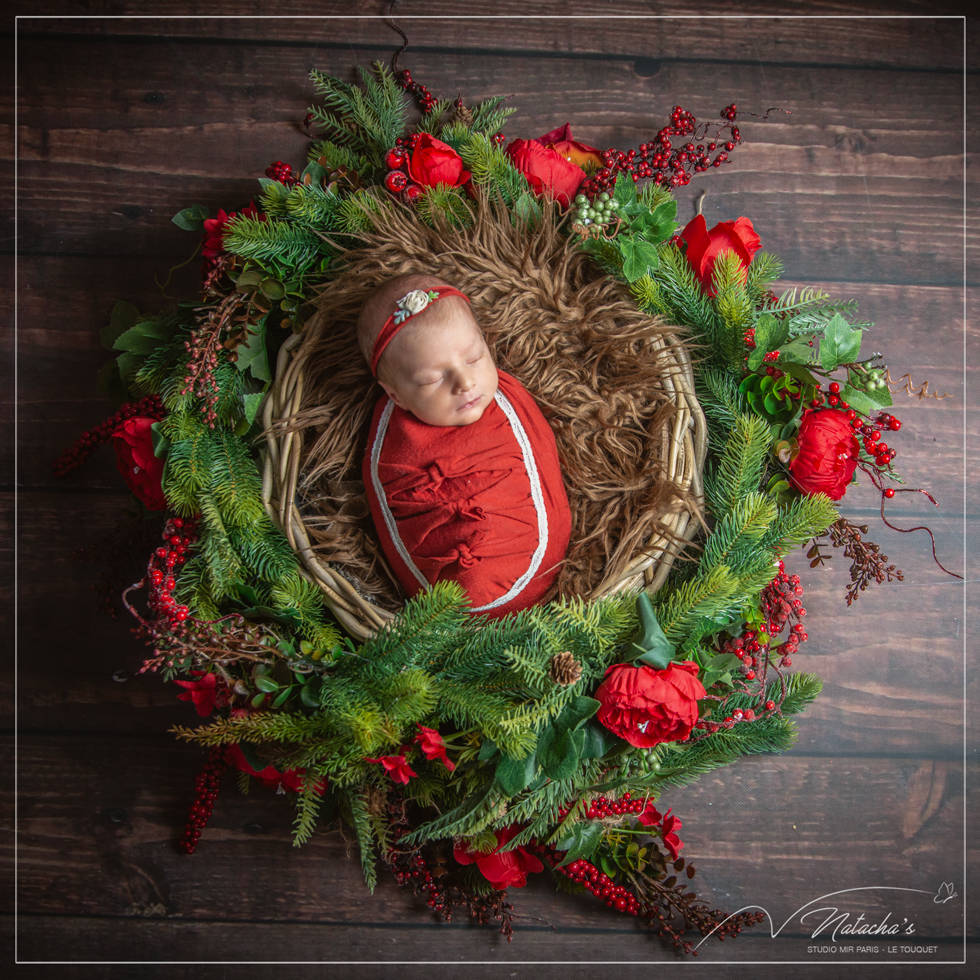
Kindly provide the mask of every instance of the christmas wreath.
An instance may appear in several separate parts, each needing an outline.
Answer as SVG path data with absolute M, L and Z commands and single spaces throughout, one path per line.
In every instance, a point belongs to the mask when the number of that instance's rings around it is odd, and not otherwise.
M 679 231 L 671 190 L 725 163 L 742 140 L 733 104 L 711 125 L 675 106 L 665 127 L 635 149 L 602 151 L 574 140 L 567 125 L 535 139 L 503 137 L 508 111 L 499 97 L 472 106 L 435 98 L 407 72 L 376 65 L 358 85 L 313 72 L 323 103 L 305 117 L 311 140 L 308 164 L 298 173 L 281 161 L 267 169 L 258 201 L 232 214 L 191 205 L 173 221 L 201 237 L 203 297 L 150 316 L 119 302 L 102 337 L 114 354 L 98 380 L 119 411 L 79 440 L 54 466 L 63 475 L 111 440 L 121 475 L 162 537 L 141 580 L 123 590 L 123 601 L 151 652 L 142 667 L 175 682 L 206 723 L 175 734 L 211 748 L 179 847 L 189 855 L 198 846 L 225 770 L 294 795 L 296 844 L 307 841 L 319 822 L 340 821 L 355 833 L 367 887 L 374 888 L 379 862 L 448 920 L 459 909 L 512 935 L 512 909 L 505 890 L 525 886 L 529 874 L 549 872 L 564 890 L 590 892 L 613 909 L 636 916 L 679 948 L 693 951 L 692 936 L 733 935 L 761 916 L 713 911 L 688 889 L 695 868 L 682 856 L 681 821 L 661 802 L 670 789 L 747 754 L 785 750 L 795 737 L 791 717 L 818 696 L 820 681 L 790 668 L 806 636 L 802 583 L 780 560 L 802 545 L 816 568 L 834 546 L 852 560 L 847 605 L 869 586 L 902 575 L 835 506 L 861 472 L 886 499 L 907 491 L 896 472 L 890 375 L 879 354 L 860 356 L 865 330 L 853 307 L 813 289 L 773 292 L 781 268 L 746 216 L 708 228 L 700 214 Z M 352 573 L 343 557 L 306 533 L 316 495 L 303 494 L 303 399 L 295 352 L 334 329 L 321 299 L 392 223 L 439 242 L 491 221 L 521 244 L 544 234 L 632 312 L 684 337 L 669 342 L 672 404 L 657 458 L 673 504 L 655 515 L 612 583 L 567 589 L 556 601 L 493 621 L 470 614 L 463 590 L 444 581 L 400 608 L 371 593 L 371 559 Z M 327 511 L 329 524 L 363 528 L 363 516 L 345 505 Z M 419 99 L 422 119 L 408 132 L 409 94 Z M 636 354 L 648 341 L 622 336 Z

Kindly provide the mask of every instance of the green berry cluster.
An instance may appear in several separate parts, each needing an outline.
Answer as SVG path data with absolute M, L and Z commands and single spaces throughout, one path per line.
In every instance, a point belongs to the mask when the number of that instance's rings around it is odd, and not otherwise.
M 600 192 L 591 203 L 585 194 L 578 194 L 574 200 L 577 210 L 575 214 L 575 221 L 585 226 L 594 225 L 606 226 L 615 216 L 620 207 L 619 203 L 606 192 Z
M 859 364 L 854 366 L 852 373 L 859 386 L 869 392 L 887 387 L 886 376 L 887 368 L 879 367 L 866 368 Z

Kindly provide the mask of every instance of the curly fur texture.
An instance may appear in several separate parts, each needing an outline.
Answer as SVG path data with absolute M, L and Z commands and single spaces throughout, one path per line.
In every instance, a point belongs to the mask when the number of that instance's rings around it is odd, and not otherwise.
M 318 294 L 319 323 L 304 341 L 304 392 L 301 410 L 285 423 L 305 437 L 301 496 L 305 523 L 320 556 L 338 564 L 380 605 L 396 606 L 403 598 L 382 557 L 360 482 L 360 467 L 372 408 L 382 393 L 357 347 L 356 324 L 364 300 L 383 280 L 404 272 L 425 272 L 444 278 L 467 294 L 499 367 L 518 378 L 536 399 L 555 433 L 573 520 L 572 543 L 557 585 L 559 594 L 588 597 L 601 583 L 616 578 L 652 537 L 665 530 L 660 517 L 691 505 L 691 497 L 664 476 L 674 406 L 663 378 L 675 361 L 666 355 L 677 330 L 639 311 L 624 287 L 602 274 L 548 216 L 533 228 L 516 221 L 505 209 L 482 205 L 469 228 L 427 227 L 406 208 L 391 206 L 372 216 L 373 227 L 364 246 L 343 254 L 344 271 Z

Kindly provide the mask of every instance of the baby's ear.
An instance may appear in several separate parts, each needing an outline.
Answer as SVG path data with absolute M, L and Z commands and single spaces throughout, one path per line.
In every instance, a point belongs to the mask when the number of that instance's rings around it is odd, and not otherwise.
M 378 382 L 390 399 L 396 406 L 404 409 L 405 406 L 402 400 L 392 386 L 379 379 Z

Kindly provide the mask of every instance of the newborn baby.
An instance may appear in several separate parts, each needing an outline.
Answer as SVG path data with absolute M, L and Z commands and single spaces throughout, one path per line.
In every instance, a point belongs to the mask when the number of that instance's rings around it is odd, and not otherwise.
M 471 598 L 471 611 L 497 617 L 539 603 L 553 585 L 569 543 L 571 521 L 553 433 L 530 395 L 515 378 L 498 371 L 465 295 L 442 280 L 429 275 L 407 274 L 386 281 L 367 299 L 358 321 L 359 346 L 385 393 L 375 407 L 363 465 L 364 480 L 373 517 L 385 555 L 410 597 L 441 580 L 456 580 Z

